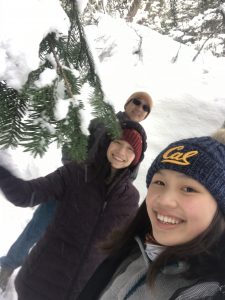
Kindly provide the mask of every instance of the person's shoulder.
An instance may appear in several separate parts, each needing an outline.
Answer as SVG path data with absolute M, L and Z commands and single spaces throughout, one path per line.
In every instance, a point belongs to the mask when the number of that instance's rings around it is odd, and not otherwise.
M 101 119 L 99 118 L 95 118 L 91 120 L 89 126 L 90 127 L 95 127 L 99 126 L 104 125 Z
M 74 184 L 78 184 L 78 186 L 82 184 L 89 184 L 96 176 L 96 166 L 91 163 L 87 162 L 83 162 L 81 163 L 74 161 L 73 161 L 66 164 L 58 169 L 62 177 L 63 177 L 70 182 L 72 181 Z
M 187 287 L 181 288 L 180 290 L 176 291 L 174 295 L 169 299 L 171 300 L 184 300 L 188 298 L 188 299 L 201 300 L 225 300 L 225 284 L 224 286 L 221 282 L 213 281 L 199 281 Z
M 131 191 L 135 194 L 139 196 L 140 195 L 138 190 L 131 181 L 130 179 L 129 183 Z
M 129 120 L 129 119 L 125 113 L 126 112 L 122 111 L 124 112 L 120 111 L 116 113 L 116 115 L 120 122 L 123 121 Z
M 82 173 L 85 171 L 85 164 L 74 161 L 71 161 L 64 164 L 64 165 L 57 169 L 60 171 L 60 172 L 65 173 L 75 174 Z
M 129 179 L 128 177 L 127 182 L 128 187 L 134 191 L 139 191 L 137 189 L 130 178 Z
M 140 195 L 139 191 L 138 190 L 134 185 L 130 179 L 127 180 L 126 188 L 126 192 L 129 197 L 130 197 L 135 201 L 133 202 L 139 201 Z
M 124 174 L 121 175 L 119 181 L 117 178 L 117 185 L 123 188 L 124 190 L 125 188 L 126 193 L 132 194 L 133 193 L 135 195 L 139 195 L 138 189 L 137 189 L 133 183 L 133 182 L 130 177 L 131 172 L 128 170 L 124 170 Z

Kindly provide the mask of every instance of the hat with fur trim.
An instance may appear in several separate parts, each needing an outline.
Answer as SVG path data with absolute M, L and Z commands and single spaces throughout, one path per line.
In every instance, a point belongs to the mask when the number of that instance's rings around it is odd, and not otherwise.
M 139 91 L 140 92 L 136 92 L 131 95 L 127 100 L 124 106 L 124 110 L 125 109 L 128 103 L 132 101 L 132 99 L 135 99 L 144 100 L 149 107 L 149 112 L 147 114 L 145 118 L 147 117 L 151 110 L 153 105 L 153 101 L 151 97 L 147 92 Z
M 203 185 L 211 194 L 214 197 L 223 213 L 225 214 L 225 145 L 212 137 L 207 136 L 203 137 L 193 138 L 181 140 L 171 144 L 158 155 L 153 162 L 148 171 L 146 179 L 147 188 L 149 186 L 155 173 L 161 169 L 168 169 L 183 173 L 186 175 L 191 177 Z

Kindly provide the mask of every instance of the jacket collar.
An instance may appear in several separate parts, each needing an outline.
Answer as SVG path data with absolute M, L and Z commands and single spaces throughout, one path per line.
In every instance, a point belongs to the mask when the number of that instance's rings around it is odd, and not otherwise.
M 165 248 L 166 247 L 158 245 L 152 244 L 150 244 L 150 243 L 145 246 L 141 240 L 137 235 L 135 239 L 138 245 L 144 260 L 146 264 L 146 266 L 149 266 L 151 262 L 152 262 L 162 253 Z M 186 262 L 182 261 L 178 261 L 167 265 L 161 270 L 161 273 L 168 275 L 173 275 L 182 273 L 188 270 L 189 266 Z

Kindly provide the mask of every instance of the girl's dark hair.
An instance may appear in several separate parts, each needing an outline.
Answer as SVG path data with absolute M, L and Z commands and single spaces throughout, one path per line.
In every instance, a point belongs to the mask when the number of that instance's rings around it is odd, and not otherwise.
M 102 136 L 98 142 L 98 145 L 94 155 L 91 158 L 87 159 L 85 163 L 92 165 L 95 172 L 96 176 L 100 175 L 102 179 L 103 178 L 108 178 L 106 177 L 110 174 L 111 166 L 111 165 L 107 158 L 107 150 L 110 144 L 113 140 L 108 134 L 107 134 L 102 135 Z M 116 175 L 117 179 L 120 175 L 122 177 L 127 175 L 125 174 L 131 174 L 131 171 L 130 166 L 126 167 L 126 168 L 118 170 Z
M 211 223 L 205 231 L 191 241 L 181 245 L 167 247 L 152 264 L 147 276 L 148 283 L 153 286 L 156 278 L 160 270 L 164 268 L 167 265 L 179 261 L 184 261 L 189 264 L 189 269 L 183 273 L 183 277 L 190 279 L 201 279 L 208 280 L 217 278 L 219 279 L 224 277 L 225 267 L 225 229 L 225 220 L 222 212 L 218 209 Z M 104 245 L 104 249 L 108 252 L 113 255 L 124 249 L 132 249 L 135 244 L 134 238 L 137 234 L 144 242 L 146 234 L 152 233 L 152 227 L 147 212 L 145 200 L 140 207 L 135 217 L 128 226 L 119 232 L 114 232 L 112 235 L 112 240 Z
M 225 245 L 221 245 L 221 241 L 225 242 L 224 237 L 225 221 L 224 217 L 218 208 L 217 211 L 211 223 L 205 231 L 192 240 L 184 244 L 180 245 L 167 247 L 164 252 L 162 252 L 154 263 L 148 275 L 150 285 L 153 285 L 159 271 L 161 269 L 169 263 L 172 263 L 178 261 L 184 261 L 188 263 L 189 269 L 183 273 L 183 276 L 188 279 L 200 279 L 208 280 L 218 278 L 222 275 L 224 278 L 224 264 L 221 260 L 224 255 Z
M 96 149 L 93 156 L 88 157 L 88 158 L 86 162 L 90 164 L 94 165 L 95 171 L 96 169 L 96 174 L 100 172 L 104 169 L 107 174 L 110 170 L 110 163 L 108 162 L 107 155 L 107 150 L 112 140 L 109 135 L 105 134 L 103 134 L 101 138 L 98 141 Z

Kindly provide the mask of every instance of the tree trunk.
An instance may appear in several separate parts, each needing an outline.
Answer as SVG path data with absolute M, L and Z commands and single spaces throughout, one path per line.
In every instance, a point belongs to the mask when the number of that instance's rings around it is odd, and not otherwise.
M 131 21 L 132 21 L 135 16 L 137 12 L 140 7 L 140 5 L 142 1 L 143 0 L 134 0 L 129 10 L 126 18 Z

